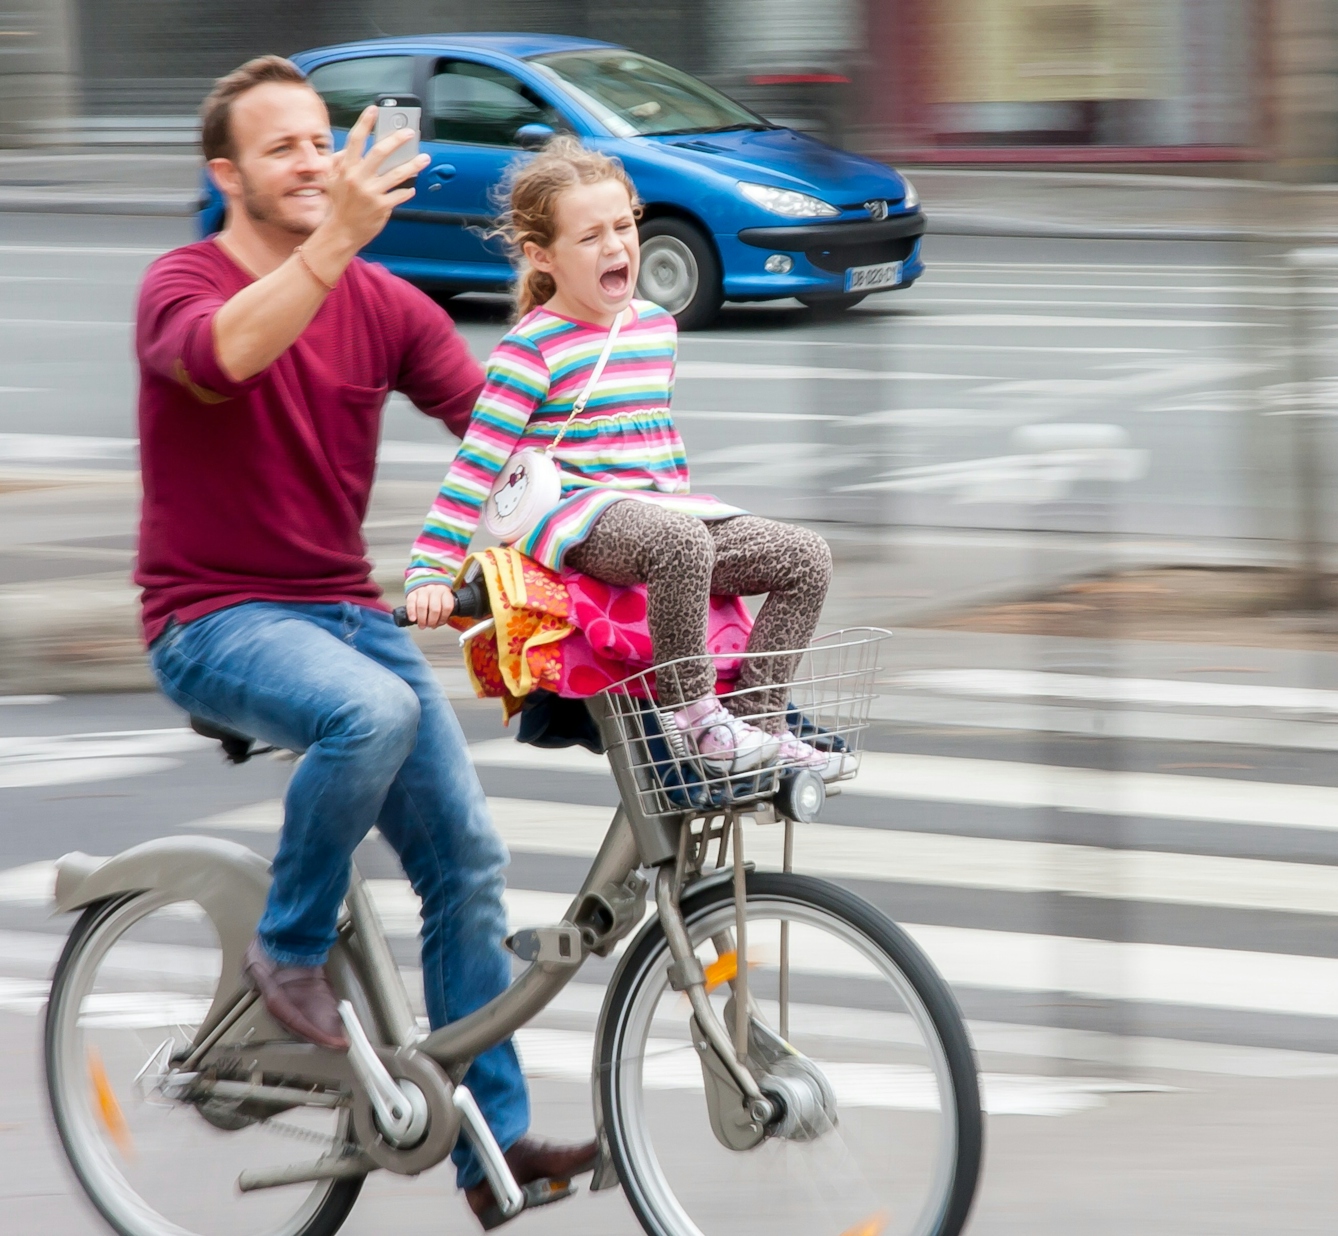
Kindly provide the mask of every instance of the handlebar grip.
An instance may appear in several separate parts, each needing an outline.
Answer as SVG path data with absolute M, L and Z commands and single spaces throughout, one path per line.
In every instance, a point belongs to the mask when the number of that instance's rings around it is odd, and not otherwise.
M 485 581 L 480 577 L 452 590 L 455 601 L 453 616 L 468 618 L 480 618 L 489 615 L 491 611 L 489 598 Z M 406 607 L 402 606 L 394 609 L 392 617 L 398 627 L 407 627 L 413 625 L 409 619 Z

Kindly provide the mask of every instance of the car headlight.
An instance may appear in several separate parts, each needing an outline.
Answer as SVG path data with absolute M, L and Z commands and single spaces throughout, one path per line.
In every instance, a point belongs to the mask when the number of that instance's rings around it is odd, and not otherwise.
M 920 200 L 918 192 L 912 183 L 904 177 L 902 177 L 905 188 L 905 194 L 902 205 L 905 210 L 910 210 L 915 208 L 920 205 Z
M 739 182 L 739 189 L 744 196 L 754 203 L 773 213 L 792 218 L 809 218 L 832 217 L 841 214 L 838 209 L 814 197 L 796 191 L 747 182 Z

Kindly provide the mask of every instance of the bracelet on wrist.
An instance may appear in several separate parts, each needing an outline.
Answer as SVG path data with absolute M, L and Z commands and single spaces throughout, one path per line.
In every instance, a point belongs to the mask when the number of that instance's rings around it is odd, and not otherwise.
M 312 266 L 304 253 L 301 245 L 298 245 L 293 252 L 305 270 L 328 292 L 335 292 L 337 284 L 331 284 L 321 277 Z

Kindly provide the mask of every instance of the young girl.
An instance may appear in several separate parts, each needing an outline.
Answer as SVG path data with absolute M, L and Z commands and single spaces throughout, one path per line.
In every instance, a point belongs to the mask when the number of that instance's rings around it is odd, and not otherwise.
M 746 659 L 731 708 L 758 721 L 756 726 L 727 712 L 714 694 L 715 668 L 705 649 L 709 595 L 768 594 L 751 633 L 748 651 L 769 652 L 804 648 L 813 635 L 830 578 L 831 558 L 826 542 L 807 530 L 752 516 L 709 495 L 691 494 L 684 449 L 669 412 L 676 356 L 676 323 L 664 309 L 633 297 L 639 270 L 636 192 L 622 165 L 563 136 L 515 173 L 504 233 L 523 260 L 517 293 L 518 320 L 493 353 L 468 431 L 416 542 L 406 580 L 408 615 L 421 627 L 437 627 L 450 616 L 450 590 L 480 519 L 481 508 L 507 458 L 517 450 L 553 442 L 584 389 L 616 319 L 620 327 L 607 364 L 583 412 L 570 424 L 554 456 L 562 475 L 562 501 L 514 547 L 554 570 L 564 566 L 614 585 L 646 584 L 649 627 L 657 663 L 688 657 L 675 675 L 656 675 L 661 705 L 695 754 L 721 773 L 741 772 L 777 762 L 823 768 L 829 757 L 794 737 L 785 726 L 786 682 L 793 675 L 796 657 Z

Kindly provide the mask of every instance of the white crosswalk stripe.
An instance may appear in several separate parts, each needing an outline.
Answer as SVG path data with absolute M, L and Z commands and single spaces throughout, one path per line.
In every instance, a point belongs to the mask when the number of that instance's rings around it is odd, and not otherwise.
M 902 923 L 951 983 L 975 988 L 1024 992 L 1064 991 L 1099 999 L 1137 1001 L 1293 1015 L 1338 1018 L 1338 959 L 1159 944 L 1135 944 L 1030 933 Z M 414 937 L 419 929 L 419 901 L 405 880 L 369 880 L 373 896 L 389 936 Z M 504 895 L 510 928 L 560 922 L 573 900 L 568 894 L 511 888 Z M 799 937 L 793 951 L 796 969 L 831 974 L 831 959 L 815 953 L 807 960 Z M 15 933 L 0 933 L 0 962 L 13 955 Z M 8 886 L 32 887 L 36 882 L 36 867 Z M 159 951 L 169 961 L 178 956 L 172 946 L 136 946 Z
M 796 869 L 822 877 L 933 889 L 1062 895 L 1144 905 L 1201 907 L 1218 913 L 1338 916 L 1338 869 L 1320 864 L 921 832 L 820 823 L 796 829 Z M 1117 941 L 993 927 L 903 923 L 949 981 L 962 989 L 1023 995 L 1061 992 L 1078 999 L 1291 1018 L 1338 1019 L 1338 957 L 1173 943 Z M 1338 789 L 1322 786 L 1040 765 L 1013 761 L 871 752 L 847 794 L 856 798 L 982 805 L 1193 821 L 1210 826 L 1252 825 L 1329 832 L 1338 827 Z M 1174 691 L 1158 680 L 1128 679 L 1116 687 L 1079 675 L 1003 676 L 985 684 L 997 694 L 1043 692 L 1086 700 L 1108 690 L 1145 707 L 1192 703 L 1199 707 L 1332 710 L 1330 692 L 1281 693 L 1227 684 L 1176 684 Z M 147 730 L 0 740 L 0 776 L 62 765 L 98 767 L 98 761 L 171 760 L 195 750 L 200 741 L 186 730 Z M 588 859 L 596 853 L 613 815 L 608 806 L 493 796 L 489 805 L 500 833 L 514 854 Z M 523 793 L 557 772 L 578 776 L 562 784 L 608 787 L 608 763 L 579 749 L 546 752 L 505 739 L 478 743 L 470 750 L 481 769 L 515 771 Z M 0 930 L 0 1008 L 23 1012 L 41 999 L 38 984 L 54 960 L 57 937 Z M 178 832 L 273 833 L 282 825 L 282 803 L 272 798 L 185 822 Z M 0 871 L 0 908 L 39 910 L 49 903 L 55 870 L 49 861 Z M 403 879 L 375 879 L 369 883 L 390 936 L 402 939 L 418 935 L 419 902 Z M 559 921 L 570 907 L 570 894 L 516 887 L 504 895 L 511 928 Z M 749 823 L 747 854 L 765 869 L 780 866 L 783 830 Z M 1013 1043 L 1020 1055 L 1037 1053 L 1036 1030 L 991 1030 L 994 1043 Z M 1327 1057 L 1285 1052 L 1268 1067 L 1328 1070 Z M 944 674 L 903 679 L 901 686 L 951 692 L 965 680 Z M 830 962 L 806 953 L 801 931 L 794 940 L 794 967 L 830 974 Z M 162 956 L 145 954 L 144 964 L 180 972 L 188 958 L 156 945 Z M 1161 1040 L 1153 1055 L 1185 1067 L 1194 1050 Z M 865 1079 L 868 1089 L 910 1101 L 891 1079 Z M 104 1013 L 124 1019 L 153 1015 L 132 1002 Z M 1229 1062 L 1254 1049 L 1217 1047 Z
M 802 825 L 796 832 L 797 870 L 838 879 L 865 879 L 1018 892 L 1052 892 L 1120 900 L 1338 915 L 1338 870 L 1321 865 L 1157 852 L 1107 850 L 1077 845 L 930 834 L 817 823 Z M 489 801 L 494 822 L 511 851 L 593 857 L 609 827 L 610 808 L 492 796 Z M 184 824 L 183 831 L 278 831 L 282 821 L 282 802 L 270 800 Z M 783 834 L 779 828 L 748 826 L 746 853 L 764 867 L 780 867 Z
M 866 752 L 857 779 L 841 789 L 849 796 L 1030 808 L 1051 808 L 1089 814 L 1161 818 L 1338 831 L 1338 788 L 1156 773 L 1124 772 L 944 756 Z M 500 739 L 476 744 L 471 750 L 476 765 L 609 776 L 606 761 L 581 750 L 543 750 Z

